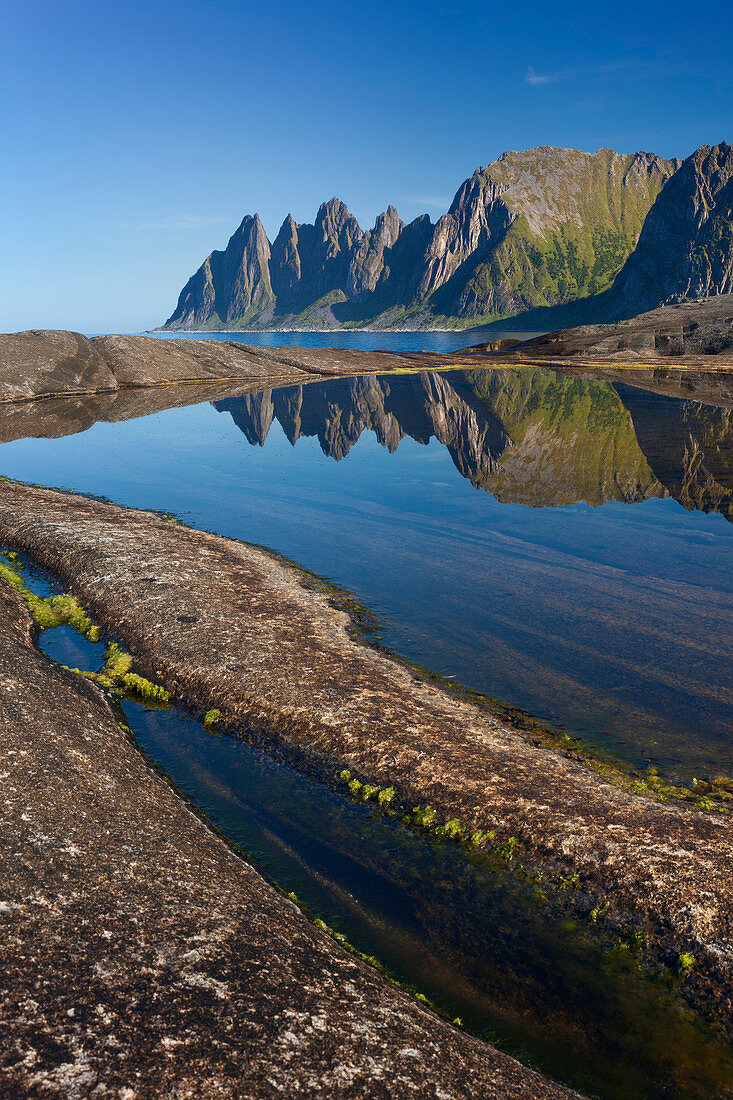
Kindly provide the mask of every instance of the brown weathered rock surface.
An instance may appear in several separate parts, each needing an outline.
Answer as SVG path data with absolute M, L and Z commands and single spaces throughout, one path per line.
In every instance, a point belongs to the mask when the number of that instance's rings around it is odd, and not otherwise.
M 507 347 L 498 353 L 502 358 L 530 362 L 541 361 L 549 367 L 556 363 L 587 361 L 598 361 L 634 364 L 661 360 L 680 366 L 701 365 L 706 370 L 733 370 L 733 294 L 727 293 L 699 301 L 663 306 L 629 320 L 611 324 L 584 325 L 556 331 Z M 476 345 L 472 350 L 478 353 L 498 351 L 495 343 Z
M 171 525 L 155 514 L 125 509 L 76 496 L 4 482 L 0 484 L 0 536 L 7 544 L 30 551 L 42 564 L 59 573 L 104 626 L 131 648 L 142 667 L 183 698 L 202 708 L 219 707 L 230 721 L 250 729 L 301 757 L 332 768 L 345 765 L 382 786 L 394 785 L 407 806 L 428 802 L 447 817 L 522 840 L 522 857 L 563 873 L 577 873 L 582 891 L 608 899 L 618 927 L 645 927 L 668 957 L 683 949 L 696 955 L 695 974 L 687 981 L 691 998 L 702 1003 L 714 996 L 720 1024 L 730 1025 L 733 985 L 733 827 L 727 817 L 666 803 L 610 785 L 583 763 L 533 744 L 474 705 L 417 679 L 411 671 L 349 638 L 346 615 L 332 607 L 327 596 L 305 588 L 296 570 L 245 544 Z
M 380 352 L 344 351 L 339 349 L 261 348 L 238 342 L 186 339 L 167 340 L 137 335 L 113 335 L 88 338 L 76 332 L 36 330 L 0 336 L 0 403 L 18 402 L 41 398 L 111 392 L 128 387 L 147 387 L 186 383 L 219 382 L 273 384 L 304 380 L 309 377 L 367 373 L 414 367 L 414 359 Z
M 3 583 L 0 587 L 0 728 L 3 822 L 0 847 L 0 1097 L 152 1097 L 163 1096 L 263 1098 L 272 1096 L 557 1098 L 575 1095 L 441 1020 L 331 941 L 200 822 L 130 744 L 97 688 L 40 655 L 31 640 L 31 622 L 21 599 Z
M 102 355 L 86 337 L 78 333 L 52 330 L 36 330 L 0 336 L 0 401 L 19 401 L 62 393 L 97 392 L 118 388 L 111 370 Z

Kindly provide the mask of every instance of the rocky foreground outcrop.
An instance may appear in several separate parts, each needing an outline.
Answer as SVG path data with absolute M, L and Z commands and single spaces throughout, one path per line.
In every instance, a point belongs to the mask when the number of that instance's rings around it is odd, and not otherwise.
M 279 384 L 311 378 L 358 374 L 398 369 L 414 369 L 414 358 L 384 353 L 334 349 L 260 348 L 238 342 L 185 339 L 159 339 L 138 335 L 109 335 L 87 338 L 83 334 L 58 330 L 33 330 L 0 336 L 0 404 L 43 398 L 117 392 L 128 387 L 144 387 L 199 382 L 267 385 Z
M 101 624 L 131 649 L 140 668 L 201 712 L 216 706 L 226 721 L 332 776 L 341 767 L 382 789 L 392 787 L 403 807 L 430 805 L 445 820 L 457 819 L 465 831 L 493 830 L 500 851 L 517 852 L 524 866 L 541 869 L 547 885 L 571 878 L 588 909 L 602 905 L 615 935 L 643 930 L 651 951 L 673 968 L 680 954 L 695 956 L 695 968 L 684 984 L 685 996 L 713 1013 L 723 1030 L 730 1029 L 733 1012 L 733 828 L 730 818 L 708 808 L 659 801 L 651 794 L 611 783 L 583 760 L 529 739 L 483 708 L 423 681 L 418 675 L 350 637 L 347 614 L 332 607 L 328 595 L 305 587 L 297 571 L 254 547 L 171 524 L 158 515 L 10 482 L 0 482 L 0 537 L 6 545 L 29 551 L 39 562 L 60 575 Z M 28 710 L 12 721 L 33 727 Z M 18 684 L 17 673 L 9 688 L 11 700 Z
M 479 344 L 455 354 L 464 358 L 467 351 L 494 355 L 498 358 L 520 362 L 541 362 L 545 365 L 601 362 L 625 364 L 652 363 L 657 360 L 684 366 L 704 365 L 705 370 L 733 370 L 733 293 L 725 293 L 699 301 L 663 306 L 625 321 L 607 324 L 583 325 L 551 332 L 523 342 L 496 341 Z
M 0 581 L 0 731 L 3 822 L 0 841 L 0 1095 L 5 1098 L 62 1096 L 70 1098 L 231 1097 L 248 1100 L 276 1097 L 504 1098 L 553 1100 L 576 1095 L 445 1022 L 332 941 L 211 832 L 139 755 L 96 687 L 41 655 L 31 640 L 31 620 L 19 595 Z

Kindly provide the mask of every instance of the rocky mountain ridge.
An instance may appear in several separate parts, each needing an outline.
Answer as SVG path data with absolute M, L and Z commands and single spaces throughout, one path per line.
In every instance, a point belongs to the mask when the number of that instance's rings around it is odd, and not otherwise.
M 480 168 L 461 185 L 449 209 L 434 226 L 426 214 L 405 225 L 392 205 L 378 217 L 372 230 L 364 232 L 343 202 L 335 197 L 320 207 L 313 224 L 299 224 L 288 214 L 271 246 L 257 214 L 246 216 L 224 250 L 211 253 L 187 283 L 165 328 L 178 330 L 255 328 L 422 327 L 470 326 L 541 306 L 553 306 L 606 291 L 634 248 L 647 215 L 659 193 L 682 164 L 647 153 L 621 155 L 604 148 L 592 154 L 576 150 L 544 147 L 522 152 L 507 152 L 489 166 Z

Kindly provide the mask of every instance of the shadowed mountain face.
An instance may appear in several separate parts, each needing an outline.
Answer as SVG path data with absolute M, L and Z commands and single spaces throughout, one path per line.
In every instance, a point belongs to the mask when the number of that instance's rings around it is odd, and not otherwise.
M 629 316 L 649 310 L 666 302 L 688 297 L 698 299 L 733 291 L 733 149 L 726 142 L 714 147 L 704 146 L 687 159 L 663 188 L 645 220 L 638 244 L 614 283 L 611 298 L 617 312 Z
M 372 376 L 290 387 L 215 402 L 217 410 L 229 413 L 250 444 L 263 446 L 274 420 L 293 445 L 302 437 L 317 437 L 324 454 L 338 460 L 345 458 L 364 431 L 373 431 L 380 444 L 393 453 L 405 436 L 425 445 L 433 437 L 445 446 L 460 474 L 501 501 L 538 507 L 564 505 L 583 500 L 595 506 L 609 501 L 630 502 L 671 495 L 687 508 L 721 512 L 733 520 L 733 414 L 731 410 L 667 397 L 625 385 L 566 376 L 540 368 L 528 370 L 457 371 L 400 376 Z

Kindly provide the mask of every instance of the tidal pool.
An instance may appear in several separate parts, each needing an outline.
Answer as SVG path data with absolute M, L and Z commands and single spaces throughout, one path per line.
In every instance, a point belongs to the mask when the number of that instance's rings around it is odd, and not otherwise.
M 627 385 L 572 377 L 546 369 L 461 371 L 331 380 L 172 410 L 116 423 L 96 422 L 88 430 L 59 438 L 18 439 L 0 446 L 1 475 L 103 495 L 119 503 L 171 511 L 192 525 L 270 547 L 350 590 L 379 615 L 381 644 L 460 683 L 561 725 L 640 769 L 652 765 L 679 779 L 733 772 L 733 415 L 726 405 L 677 399 Z M 396 335 L 364 334 L 373 342 L 400 347 Z

